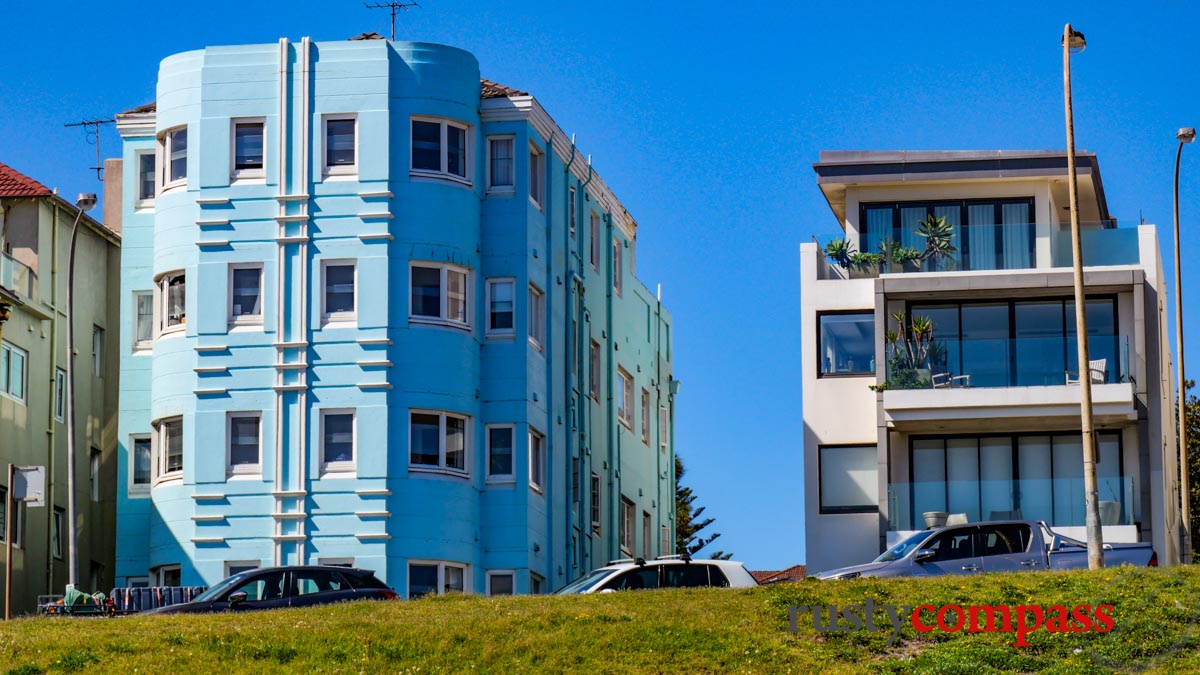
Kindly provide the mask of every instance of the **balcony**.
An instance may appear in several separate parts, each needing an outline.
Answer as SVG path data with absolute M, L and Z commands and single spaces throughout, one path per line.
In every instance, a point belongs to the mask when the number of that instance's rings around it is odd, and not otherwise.
M 5 288 L 17 294 L 24 301 L 37 300 L 37 275 L 27 266 L 14 258 L 8 253 L 0 252 L 0 286 Z

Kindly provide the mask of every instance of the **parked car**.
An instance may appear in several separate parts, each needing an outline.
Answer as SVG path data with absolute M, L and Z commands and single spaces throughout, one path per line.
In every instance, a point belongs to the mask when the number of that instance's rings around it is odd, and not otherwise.
M 738 588 L 758 586 L 757 582 L 741 563 L 727 560 L 692 560 L 688 555 L 678 556 L 664 556 L 648 561 L 640 558 L 615 560 L 605 566 L 592 571 L 559 589 L 555 594 L 580 594 L 663 588 L 728 587 Z
M 369 599 L 384 600 L 399 598 L 398 594 L 381 581 L 369 570 L 329 566 L 288 566 L 251 570 L 234 575 L 218 583 L 190 602 L 172 605 L 148 611 L 142 614 L 207 613 L 217 612 L 261 610 L 294 607 L 305 607 L 345 601 Z
M 826 571 L 815 576 L 819 579 L 849 579 L 861 577 L 932 576 L 1051 569 L 1084 569 L 1088 567 L 1086 544 L 1054 532 L 1043 521 L 995 521 L 935 528 L 917 533 L 897 544 L 870 563 Z M 1116 543 L 1104 545 L 1105 566 L 1158 566 L 1157 556 L 1150 543 Z

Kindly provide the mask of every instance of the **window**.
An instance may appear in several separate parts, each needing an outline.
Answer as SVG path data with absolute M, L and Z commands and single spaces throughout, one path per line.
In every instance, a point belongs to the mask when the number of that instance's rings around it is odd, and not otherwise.
M 546 440 L 545 436 L 531 427 L 529 431 L 529 479 L 531 487 L 541 491 L 545 489 L 546 467 L 547 460 L 546 453 Z
M 327 115 L 323 117 L 324 133 L 324 153 L 323 172 L 325 176 L 350 175 L 357 173 L 357 149 L 356 116 L 352 114 L 341 114 L 337 115 Z
M 515 299 L 514 279 L 489 279 L 487 283 L 487 293 L 488 321 L 486 331 L 489 336 L 502 336 L 514 334 Z
M 632 555 L 635 547 L 635 527 L 634 520 L 635 506 L 632 501 L 622 496 L 621 501 L 621 515 L 619 532 L 620 538 L 620 545 L 622 552 L 628 555 Z
M 885 241 L 897 242 L 906 247 L 924 251 L 926 242 L 918 233 L 920 223 L 931 216 L 945 219 L 945 224 L 951 228 L 952 238 L 957 250 L 947 258 L 938 262 L 926 261 L 925 270 L 1010 270 L 1036 267 L 1034 209 L 1034 198 L 1018 198 L 924 202 L 874 203 L 859 205 L 859 251 L 879 251 Z
M 103 354 L 104 332 L 102 328 L 94 325 L 92 339 L 92 370 L 94 377 L 102 377 L 103 369 Z
M 545 192 L 545 155 L 541 150 L 531 144 L 529 151 L 529 198 L 537 206 L 541 208 L 544 202 Z
M 819 451 L 819 482 L 820 514 L 876 512 L 878 508 L 878 486 L 877 451 L 874 445 L 854 446 L 820 446 Z
M 601 368 L 600 358 L 601 352 L 599 343 L 592 339 L 590 349 L 590 395 L 594 400 L 599 401 L 600 394 Z
M 641 391 L 641 425 L 642 439 L 644 444 L 649 445 L 650 441 L 651 419 L 650 394 L 649 391 L 643 388 Z
M 535 572 L 530 572 L 530 594 L 537 595 L 544 593 L 546 589 L 545 584 L 545 579 L 539 574 Z
M 296 596 L 309 595 L 322 592 L 332 592 L 349 590 L 350 586 L 345 580 L 340 573 L 334 571 L 314 569 L 301 569 L 293 572 Z
M 464 326 L 469 326 L 468 294 L 469 284 L 469 270 L 452 265 L 429 263 L 413 263 L 411 269 L 411 296 L 410 319 L 421 321 L 447 322 Z
M 618 374 L 621 382 L 621 386 L 618 392 L 617 410 L 619 422 L 632 430 L 633 416 L 633 396 L 634 386 L 632 376 L 627 373 L 623 368 L 618 368 Z
M 467 450 L 468 417 L 439 411 L 414 411 L 410 414 L 410 469 L 439 469 L 464 474 L 467 470 Z
M 488 425 L 487 433 L 488 479 L 513 480 L 513 465 L 514 425 Z
M 568 206 L 569 235 L 573 240 L 576 236 L 577 222 L 577 188 L 573 185 L 569 187 Z
M 260 561 L 254 560 L 248 560 L 244 561 L 225 561 L 224 566 L 225 577 L 227 578 L 242 573 L 255 570 L 260 568 Z
M 356 455 L 355 444 L 355 414 L 353 410 L 345 409 L 326 409 L 321 411 L 320 422 L 321 426 L 322 462 L 324 470 L 328 472 L 353 470 Z
M 468 140 L 467 127 L 459 123 L 442 120 L 421 119 L 413 118 L 412 123 L 412 173 L 451 178 L 468 182 Z
M 23 548 L 24 544 L 24 529 L 27 504 L 23 501 L 15 501 L 13 505 L 14 520 L 13 521 L 13 546 L 17 548 Z M 7 488 L 0 485 L 0 506 L 5 506 L 5 508 L 0 508 L 0 542 L 4 542 L 6 521 L 5 521 L 7 510 Z
M 318 558 L 317 564 L 327 566 L 353 568 L 355 564 L 354 558 L 350 557 L 344 558 L 330 557 L 332 558 Z M 354 584 L 353 580 L 348 578 L 351 582 L 352 586 Z
M 256 474 L 260 472 L 261 423 L 261 412 L 236 412 L 228 414 L 227 423 L 227 457 L 229 474 Z
M 152 570 L 156 586 L 181 586 L 181 567 L 177 564 L 172 565 L 164 565 Z
M 232 264 L 229 268 L 229 324 L 262 324 L 262 264 Z M 351 307 L 353 307 L 353 287 L 351 286 Z M 354 277 L 351 273 L 351 284 Z
M 487 587 L 486 591 L 488 595 L 496 596 L 505 595 L 513 595 L 514 591 L 514 572 L 510 570 L 503 571 L 488 571 L 487 576 Z
M 672 544 L 670 534 L 670 528 L 666 525 L 660 525 L 660 543 L 659 555 L 671 555 L 675 553 L 675 548 Z
M 89 453 L 89 486 L 90 498 L 92 502 L 99 502 L 101 499 L 101 475 L 102 455 L 99 449 L 92 447 Z
M 833 375 L 869 375 L 875 373 L 875 320 L 873 311 L 847 313 L 818 313 L 818 350 L 819 364 L 818 377 Z
M 144 151 L 136 154 L 137 170 L 137 180 L 135 208 L 143 208 L 153 206 L 156 193 L 156 158 L 154 153 L 150 151 Z
M 489 163 L 488 168 L 488 186 L 489 192 L 511 192 L 515 190 L 514 171 L 514 137 L 508 136 L 506 137 L 489 137 L 488 142 Z
M 66 405 L 66 371 L 62 368 L 56 368 L 55 377 L 54 414 L 56 420 L 62 423 L 65 419 Z
M 264 176 L 264 130 L 265 122 L 261 119 L 233 120 L 233 165 L 231 174 L 234 179 L 243 178 L 260 178 Z
M 165 133 L 163 139 L 163 152 L 165 163 L 164 189 L 186 183 L 187 173 L 187 127 L 182 127 Z
M 158 479 L 177 478 L 181 474 L 183 463 L 183 427 L 182 416 L 160 420 L 155 426 L 155 434 L 153 438 L 156 446 L 153 450 L 158 457 Z
M 659 430 L 660 436 L 660 450 L 663 454 L 667 452 L 670 440 L 670 433 L 668 408 L 665 405 L 660 407 L 660 426 Z
M 601 245 L 600 242 L 600 216 L 596 213 L 592 212 L 590 215 L 590 261 L 592 266 L 595 270 L 599 271 Z
M 591 523 L 593 531 L 598 534 L 601 527 L 601 483 L 600 478 L 596 473 L 592 473 L 591 478 L 591 505 L 590 509 L 591 515 Z
M 623 284 L 623 272 L 622 259 L 623 247 L 622 242 L 618 239 L 614 239 L 612 246 L 613 284 L 613 289 L 617 296 L 621 296 Z
M 452 592 L 464 593 L 468 589 L 466 583 L 466 566 L 460 563 L 432 562 L 409 562 L 408 599 L 415 599 L 428 595 L 442 595 Z
M 63 559 L 63 549 L 62 534 L 64 530 L 64 526 L 65 510 L 59 507 L 54 507 L 52 515 L 51 532 L 51 546 L 52 556 L 56 559 Z
M 165 274 L 158 279 L 157 288 L 159 295 L 159 317 L 156 323 L 160 334 L 184 330 L 186 322 L 186 277 L 184 271 L 178 271 Z
M 27 352 L 7 342 L 2 342 L 0 346 L 0 395 L 6 396 L 24 404 L 26 397 L 26 370 Z
M 652 530 L 651 521 L 651 517 L 649 513 L 644 511 L 642 515 L 642 557 L 648 560 L 653 558 L 651 543 L 651 534 Z
M 579 327 L 577 319 L 572 319 L 572 327 L 571 338 L 569 342 L 572 354 L 571 358 L 573 379 L 572 384 L 574 389 L 579 390 L 579 384 L 578 380 L 580 371 L 580 362 L 582 358 L 582 351 L 579 346 Z
M 356 265 L 355 261 L 333 260 L 322 261 L 323 288 L 322 301 L 322 316 L 326 322 L 351 321 L 356 320 Z
M 529 341 L 537 350 L 541 351 L 545 342 L 545 294 L 535 286 L 529 285 Z
M 134 351 L 150 349 L 153 343 L 154 331 L 154 306 L 153 291 L 137 291 L 132 294 L 134 299 L 133 314 L 135 319 L 134 342 L 133 347 Z
M 133 488 L 148 488 L 151 482 L 152 457 L 151 452 L 151 439 L 148 435 L 141 437 L 135 437 L 131 439 L 131 459 L 132 479 L 131 484 Z

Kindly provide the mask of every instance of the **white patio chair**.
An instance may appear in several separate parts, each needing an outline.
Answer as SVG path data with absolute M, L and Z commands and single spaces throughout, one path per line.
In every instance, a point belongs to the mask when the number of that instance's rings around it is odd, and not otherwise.
M 1089 368 L 1092 384 L 1104 384 L 1107 380 L 1107 359 L 1103 358 L 1089 361 Z M 1067 371 L 1065 374 L 1065 384 L 1079 384 L 1079 377 L 1077 371 Z

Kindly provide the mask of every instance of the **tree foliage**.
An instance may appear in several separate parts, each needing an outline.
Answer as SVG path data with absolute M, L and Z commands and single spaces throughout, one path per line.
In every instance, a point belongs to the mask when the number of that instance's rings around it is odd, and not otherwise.
M 700 534 L 716 521 L 711 517 L 703 518 L 705 506 L 695 507 L 696 496 L 690 487 L 685 487 L 682 481 L 685 471 L 683 463 L 677 455 L 675 459 L 676 509 L 676 551 L 694 555 L 720 537 L 720 533 L 713 533 L 706 538 Z M 712 553 L 711 559 L 728 560 L 733 554 L 718 550 Z
M 1185 380 L 1185 390 L 1189 392 L 1185 399 L 1185 422 L 1187 430 L 1187 457 L 1189 492 L 1190 518 L 1190 531 L 1193 543 L 1192 550 L 1196 551 L 1196 545 L 1200 540 L 1197 535 L 1200 531 L 1200 482 L 1200 398 L 1190 393 L 1194 385 L 1194 380 Z

